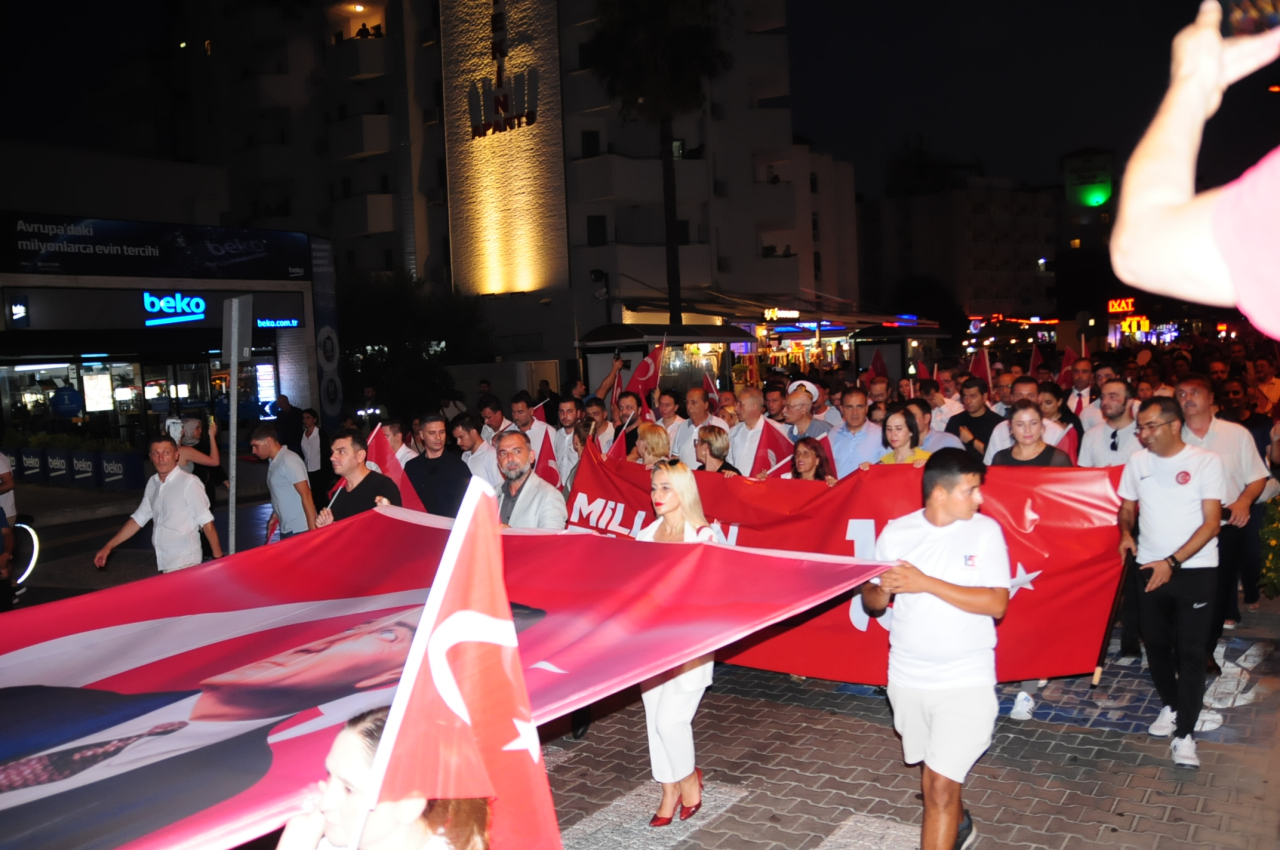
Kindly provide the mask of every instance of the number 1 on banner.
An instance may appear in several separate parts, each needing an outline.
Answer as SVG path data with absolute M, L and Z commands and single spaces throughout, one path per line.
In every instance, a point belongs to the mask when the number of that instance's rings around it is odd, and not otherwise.
M 867 519 L 849 519 L 847 527 L 846 540 L 853 541 L 854 547 L 854 558 L 873 560 L 875 556 L 876 533 L 874 521 Z

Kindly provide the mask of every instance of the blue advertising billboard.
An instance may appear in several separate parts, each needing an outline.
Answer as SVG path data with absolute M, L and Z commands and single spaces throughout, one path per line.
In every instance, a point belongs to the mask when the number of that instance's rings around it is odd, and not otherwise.
M 6 234 L 0 242 L 0 273 L 242 280 L 311 280 L 311 257 L 309 238 L 305 233 L 121 221 L 40 214 L 0 213 L 0 225 Z

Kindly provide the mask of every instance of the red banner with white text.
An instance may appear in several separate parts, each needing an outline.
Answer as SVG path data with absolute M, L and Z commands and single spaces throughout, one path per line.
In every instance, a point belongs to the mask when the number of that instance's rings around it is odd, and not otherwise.
M 450 521 L 401 508 L 381 508 L 290 539 L 181 571 L 0 616 L 0 850 L 29 850 L 42 847 L 218 850 L 236 846 L 283 825 L 324 775 L 324 759 L 343 721 L 370 708 L 389 705 L 445 545 Z M 710 544 L 643 545 L 593 534 L 505 531 L 502 536 L 505 579 L 534 724 L 543 724 L 846 592 L 885 568 L 847 558 L 748 552 Z
M 1121 574 L 1116 488 L 1121 470 L 993 468 L 987 472 L 982 512 L 1000 522 L 1009 548 L 1013 584 L 1008 612 L 998 626 L 997 675 L 1004 682 L 1088 673 L 1094 669 Z M 922 508 L 922 469 L 887 464 L 852 474 L 833 487 L 817 482 L 769 479 L 765 481 L 695 472 L 707 519 L 719 524 L 731 544 L 758 548 L 874 557 L 875 538 L 889 520 Z M 888 631 L 893 609 L 879 620 L 868 620 L 857 597 L 845 596 L 762 632 L 718 654 L 720 660 L 752 667 L 853 683 L 885 684 L 887 676 Z M 584 459 L 568 501 L 570 525 L 630 537 L 651 520 L 649 473 L 639 464 Z

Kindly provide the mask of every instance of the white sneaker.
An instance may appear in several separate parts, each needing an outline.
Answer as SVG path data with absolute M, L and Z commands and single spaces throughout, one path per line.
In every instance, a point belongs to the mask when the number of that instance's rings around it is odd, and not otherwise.
M 1176 727 L 1177 716 L 1177 712 L 1168 706 L 1164 706 L 1156 719 L 1149 727 L 1148 732 L 1152 737 L 1163 738 L 1169 737 L 1174 731 Z
M 1019 692 L 1015 699 L 1014 705 L 1010 714 L 1010 718 L 1019 721 L 1025 721 L 1031 719 L 1035 705 L 1035 701 L 1029 694 L 1025 692 Z
M 1171 749 L 1175 766 L 1182 768 L 1196 769 L 1200 767 L 1200 761 L 1197 754 L 1195 741 L 1191 735 L 1178 738 L 1174 738 L 1171 744 Z

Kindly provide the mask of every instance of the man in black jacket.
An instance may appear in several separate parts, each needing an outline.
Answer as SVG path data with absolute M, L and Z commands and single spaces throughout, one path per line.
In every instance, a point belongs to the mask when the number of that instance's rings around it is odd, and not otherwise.
M 948 420 L 946 431 L 960 438 L 968 452 L 979 460 L 983 459 L 991 435 L 996 426 L 1003 421 L 1002 417 L 989 408 L 986 401 L 989 388 L 985 380 L 978 378 L 970 378 L 961 385 L 961 401 L 965 408 L 963 412 L 954 415 Z
M 472 473 L 459 455 L 446 450 L 447 422 L 441 414 L 431 414 L 420 418 L 416 437 L 424 447 L 424 453 L 406 462 L 405 473 L 428 513 L 455 518 Z

